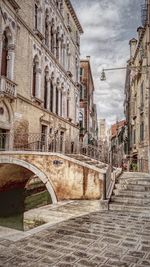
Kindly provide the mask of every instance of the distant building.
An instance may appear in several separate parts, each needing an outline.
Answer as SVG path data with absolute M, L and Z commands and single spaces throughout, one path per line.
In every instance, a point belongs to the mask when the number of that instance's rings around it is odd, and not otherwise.
M 98 121 L 98 139 L 102 141 L 106 140 L 106 120 L 105 119 L 101 119 L 99 120 Z
M 144 5 L 142 7 L 142 26 L 138 27 L 137 31 L 138 35 L 137 39 L 134 38 L 130 40 L 130 58 L 127 64 L 126 80 L 125 87 L 125 98 L 124 107 L 126 119 L 128 127 L 128 156 L 130 163 L 134 162 L 134 166 L 136 163 L 138 171 L 146 171 L 150 170 L 149 166 L 150 166 L 150 148 L 150 89 L 149 91 L 150 83 L 150 51 L 149 47 L 150 41 L 150 34 L 149 36 L 150 28 L 150 0 L 146 0 Z
M 127 130 L 126 121 L 124 120 L 122 120 L 111 126 L 110 137 L 109 157 L 109 160 L 112 165 L 112 166 L 121 167 L 122 167 L 123 162 L 126 158 L 127 144 Z
M 80 139 L 81 141 L 83 137 L 86 132 L 88 132 L 89 139 L 89 143 L 91 143 L 95 144 L 97 141 L 98 128 L 97 121 L 97 113 L 96 106 L 94 102 L 94 84 L 93 79 L 90 62 L 90 57 L 87 57 L 87 58 L 80 61 L 80 110 L 79 114 L 80 134 Z

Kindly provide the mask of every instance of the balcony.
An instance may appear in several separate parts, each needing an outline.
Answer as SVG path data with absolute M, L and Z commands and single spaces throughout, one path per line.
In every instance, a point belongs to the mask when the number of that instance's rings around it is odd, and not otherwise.
M 16 89 L 16 85 L 17 87 L 16 83 L 15 83 L 7 78 L 3 76 L 1 76 L 0 79 L 0 97 L 4 97 L 5 96 L 11 99 L 15 99 L 17 94 Z

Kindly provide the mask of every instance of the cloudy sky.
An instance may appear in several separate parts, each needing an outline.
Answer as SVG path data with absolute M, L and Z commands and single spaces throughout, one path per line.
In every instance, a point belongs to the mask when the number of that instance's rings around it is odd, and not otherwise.
M 144 0 L 75 0 L 71 0 L 84 30 L 84 34 L 81 40 L 81 58 L 91 55 L 91 62 L 95 86 L 95 103 L 97 104 L 98 118 L 106 118 L 109 124 L 114 123 L 118 119 L 123 119 L 123 112 L 124 88 L 125 80 L 125 71 L 118 71 L 106 72 L 107 80 L 104 82 L 100 81 L 101 68 L 107 68 L 125 66 L 129 56 L 129 40 L 134 37 L 137 37 L 137 27 L 141 25 L 141 5 Z

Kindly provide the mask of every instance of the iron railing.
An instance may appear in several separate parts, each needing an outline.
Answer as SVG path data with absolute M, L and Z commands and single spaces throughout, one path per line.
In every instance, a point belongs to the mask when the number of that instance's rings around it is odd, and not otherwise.
M 69 139 L 70 138 L 66 139 L 60 135 L 56 134 L 48 134 L 50 135 L 32 133 L 28 134 L 21 134 L 13 133 L 15 134 L 7 133 L 1 133 L 0 136 L 0 151 L 16 151 L 47 152 L 52 152 L 66 154 L 70 155 L 71 154 L 77 154 L 86 156 L 94 159 L 98 161 L 98 162 L 101 161 L 101 150 L 97 147 L 89 144 L 85 145 L 84 143 L 78 141 L 76 142 Z M 104 174 L 103 199 L 107 199 L 111 182 L 112 167 L 108 165 L 106 172 Z
M 85 145 L 81 142 L 72 140 L 68 138 L 65 138 L 58 134 L 48 134 L 50 135 L 32 133 L 28 134 L 21 134 L 13 133 L 15 134 L 7 133 L 1 133 L 0 136 L 0 151 L 27 151 L 48 152 L 54 152 L 66 154 L 80 154 L 99 160 L 101 159 L 101 150 L 97 147 L 89 144 Z

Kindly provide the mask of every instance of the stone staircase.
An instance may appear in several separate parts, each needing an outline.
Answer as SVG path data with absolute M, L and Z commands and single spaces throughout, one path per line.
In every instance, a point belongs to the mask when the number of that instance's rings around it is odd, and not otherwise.
M 72 158 L 85 163 L 89 165 L 91 165 L 100 169 L 104 169 L 107 168 L 108 165 L 104 163 L 97 160 L 91 158 L 87 156 L 80 154 L 68 154 L 67 156 L 71 157 Z
M 136 212 L 149 214 L 150 216 L 150 174 L 142 173 L 134 173 L 125 172 L 120 176 L 116 182 L 115 187 L 113 191 L 109 205 L 109 210 L 126 211 Z

